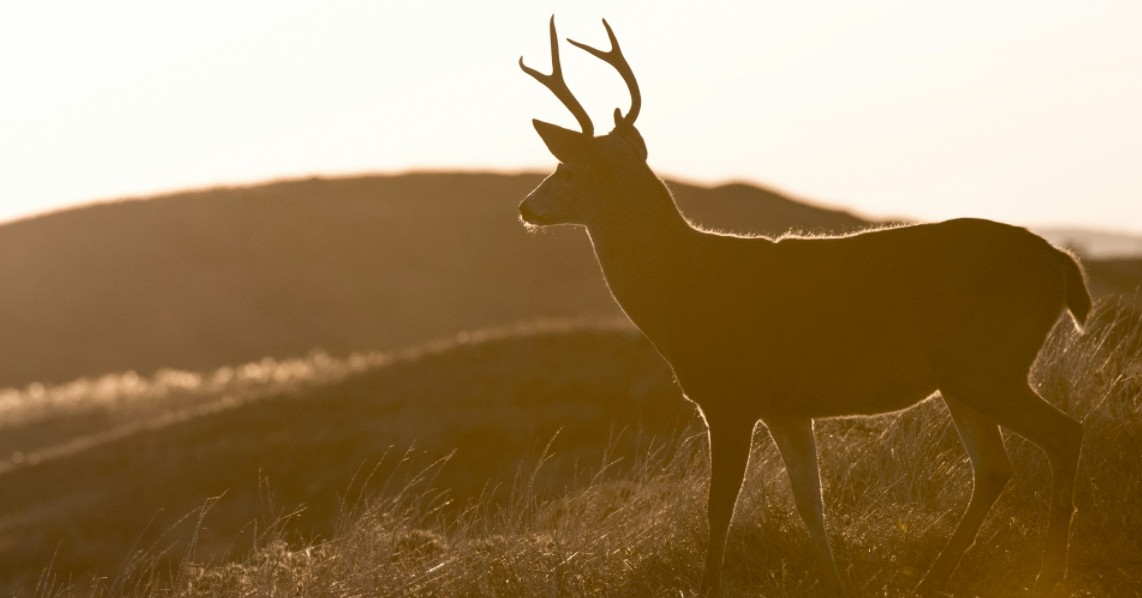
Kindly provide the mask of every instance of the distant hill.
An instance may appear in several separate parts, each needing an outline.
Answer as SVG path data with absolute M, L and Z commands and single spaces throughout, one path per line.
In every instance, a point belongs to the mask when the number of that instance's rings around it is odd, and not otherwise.
M 1125 233 L 1110 232 L 1077 228 L 1042 228 L 1034 231 L 1057 245 L 1071 248 L 1083 255 L 1098 259 L 1142 259 L 1142 237 Z
M 604 286 L 587 239 L 581 231 L 564 228 L 531 235 L 517 221 L 517 204 L 541 179 L 539 175 L 426 174 L 300 180 L 237 188 L 223 188 L 90 206 L 0 226 L 0 387 L 59 381 L 133 369 L 144 375 L 162 367 L 201 370 L 273 356 L 296 356 L 320 347 L 333 354 L 398 348 L 469 329 L 546 317 L 619 315 Z M 791 229 L 820 232 L 855 230 L 864 222 L 847 213 L 811 207 L 769 191 L 740 184 L 711 188 L 671 183 L 685 214 L 706 226 L 779 235 Z
M 401 348 L 465 330 L 544 318 L 619 316 L 607 292 L 584 232 L 562 226 L 531 235 L 517 222 L 517 204 L 542 178 L 538 175 L 421 173 L 404 175 L 286 181 L 246 187 L 213 189 L 82 207 L 0 226 L 0 388 L 134 370 L 145 375 L 163 367 L 200 371 L 263 358 L 299 356 L 320 348 L 332 354 Z M 709 188 L 670 181 L 683 213 L 702 226 L 737 232 L 777 235 L 791 231 L 813 233 L 854 231 L 869 223 L 848 213 L 811 206 L 767 190 L 738 183 Z M 1142 281 L 1142 259 L 1090 265 L 1095 290 L 1100 293 L 1133 293 Z
M 1118 295 L 1126 302 L 1142 309 L 1142 258 L 1109 258 L 1100 260 L 1085 260 L 1085 264 L 1093 292 L 1097 295 Z

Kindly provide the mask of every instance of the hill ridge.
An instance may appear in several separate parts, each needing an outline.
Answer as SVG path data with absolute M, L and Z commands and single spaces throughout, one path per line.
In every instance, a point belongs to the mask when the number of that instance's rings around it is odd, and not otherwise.
M 132 369 L 147 374 L 163 368 L 198 370 L 272 356 L 297 355 L 319 346 L 334 353 L 393 349 L 462 330 L 543 317 L 612 317 L 620 314 L 608 295 L 585 235 L 570 229 L 551 231 L 538 240 L 518 225 L 516 204 L 541 178 L 536 174 L 414 173 L 406 175 L 303 179 L 193 191 L 103 203 L 0 226 L 0 331 L 0 387 L 50 383 Z M 776 234 L 793 227 L 820 230 L 849 230 L 863 223 L 851 215 L 804 206 L 761 189 L 722 198 L 717 191 L 676 182 L 671 186 L 686 214 L 704 226 Z
M 357 352 L 338 357 L 316 349 L 303 356 L 282 359 L 268 358 L 199 372 L 163 370 L 145 378 L 132 371 L 75 380 L 50 387 L 36 382 L 23 389 L 0 389 L 0 450 L 0 477 L 20 467 L 34 466 L 125 438 L 139 432 L 155 430 L 280 395 L 314 391 L 378 369 L 433 358 L 465 346 L 524 339 L 530 336 L 611 332 L 637 335 L 635 328 L 626 319 L 568 318 L 523 321 L 508 325 L 464 331 L 397 350 Z M 53 421 L 69 420 L 70 438 L 40 447 L 22 428 L 51 426 Z M 90 426 L 75 423 L 86 416 L 90 421 Z
M 64 381 L 132 370 L 148 375 L 165 368 L 198 371 L 270 357 L 284 358 L 321 348 L 333 354 L 396 349 L 466 330 L 540 318 L 622 316 L 607 291 L 587 238 L 580 230 L 564 226 L 533 236 L 518 223 L 517 204 L 542 178 L 536 173 L 413 172 L 404 174 L 290 179 L 258 184 L 220 187 L 102 203 L 0 226 L 0 388 Z M 685 216 L 702 227 L 775 237 L 787 233 L 852 233 L 871 224 L 847 212 L 804 204 L 772 191 L 736 181 L 709 188 L 672 180 L 669 184 Z M 1087 263 L 1096 294 L 1131 292 L 1142 282 L 1142 260 Z

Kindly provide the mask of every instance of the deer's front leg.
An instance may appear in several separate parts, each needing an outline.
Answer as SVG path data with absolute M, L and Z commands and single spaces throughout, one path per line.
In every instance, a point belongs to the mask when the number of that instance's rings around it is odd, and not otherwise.
M 821 565 L 823 569 L 825 586 L 833 593 L 843 593 L 843 586 L 826 531 L 824 520 L 817 452 L 810 418 L 768 418 L 764 420 L 785 462 L 797 508 L 808 529 Z
M 726 538 L 738 494 L 741 488 L 750 451 L 754 421 L 735 418 L 713 418 L 707 415 L 711 462 L 711 478 L 708 501 L 709 540 L 704 574 L 702 584 L 702 595 L 711 596 L 721 596 L 721 572 L 724 558 Z

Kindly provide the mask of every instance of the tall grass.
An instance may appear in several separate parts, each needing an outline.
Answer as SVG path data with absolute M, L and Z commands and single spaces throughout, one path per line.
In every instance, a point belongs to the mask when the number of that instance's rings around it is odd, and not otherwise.
M 516 477 L 509 502 L 478 500 L 458 506 L 433 477 L 451 465 L 446 457 L 428 468 L 394 467 L 379 493 L 346 506 L 340 530 L 329 540 L 315 543 L 290 541 L 287 518 L 263 537 L 260 547 L 236 563 L 197 563 L 191 555 L 166 576 L 135 574 L 134 581 L 99 582 L 90 590 L 94 595 L 279 596 L 678 596 L 697 592 L 706 538 L 704 507 L 708 471 L 705 435 L 695 427 L 658 440 L 634 462 L 605 462 L 589 472 L 591 483 L 562 497 L 542 502 L 535 486 L 548 454 L 539 455 Z M 971 493 L 970 467 L 941 401 L 928 401 L 910 410 L 881 417 L 822 421 L 817 427 L 829 531 L 846 581 L 856 596 L 903 596 L 913 588 L 953 528 Z M 1142 318 L 1115 304 L 1099 304 L 1086 334 L 1078 337 L 1063 321 L 1050 338 L 1033 373 L 1033 382 L 1049 402 L 1085 423 L 1086 436 L 1080 470 L 1069 574 L 1057 595 L 1138 595 L 1142 588 L 1142 420 Z M 760 426 L 747 478 L 730 533 L 725 578 L 728 595 L 801 596 L 823 595 L 809 538 L 793 507 L 781 460 Z M 1051 472 L 1041 450 L 1010 434 L 1006 440 L 1016 476 L 996 504 L 947 589 L 955 595 L 1003 596 L 1024 594 L 1037 572 L 1046 525 Z M 71 587 L 42 585 L 40 595 L 71 594 Z

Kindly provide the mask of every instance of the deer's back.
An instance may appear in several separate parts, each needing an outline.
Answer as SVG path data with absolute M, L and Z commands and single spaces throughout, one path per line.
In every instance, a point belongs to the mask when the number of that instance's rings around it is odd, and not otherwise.
M 670 359 L 683 385 L 719 386 L 725 391 L 770 395 L 784 405 L 791 396 L 804 396 L 829 411 L 830 396 L 837 396 L 839 411 L 878 412 L 902 408 L 933 392 L 943 380 L 988 368 L 1025 374 L 1064 304 L 1063 254 L 1026 230 L 987 221 L 967 219 L 889 229 L 836 238 L 766 240 L 707 236 L 696 251 L 695 294 L 679 331 L 687 338 L 672 339 Z

